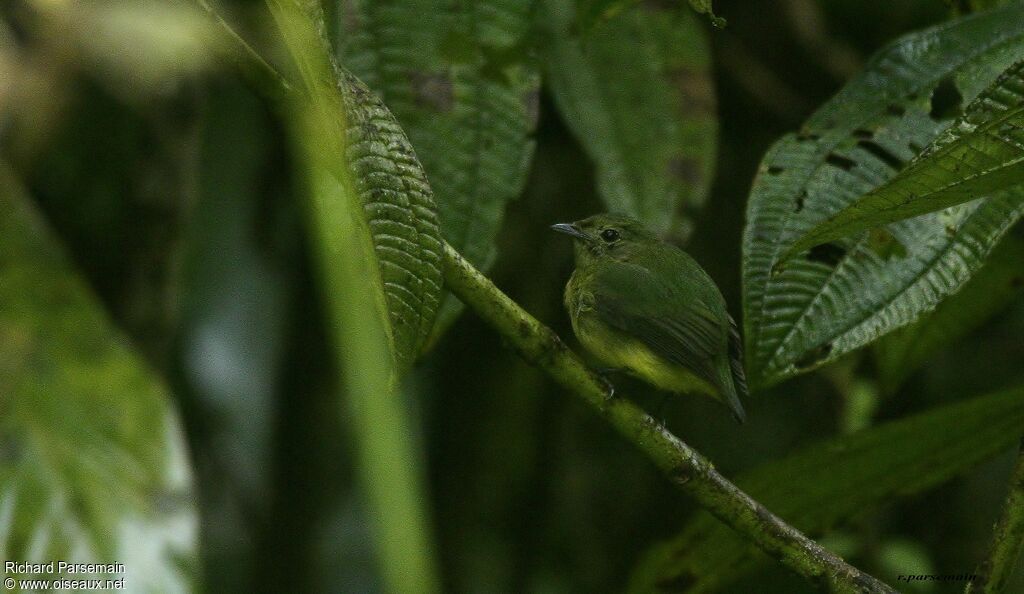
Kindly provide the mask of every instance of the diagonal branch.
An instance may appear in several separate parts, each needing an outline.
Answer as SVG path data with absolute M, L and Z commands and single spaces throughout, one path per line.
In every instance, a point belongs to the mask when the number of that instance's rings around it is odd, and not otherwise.
M 653 460 L 672 482 L 721 520 L 773 557 L 816 584 L 833 592 L 854 593 L 894 593 L 893 589 L 848 564 L 779 518 L 718 473 L 711 462 L 678 438 L 629 400 L 619 397 L 608 398 L 602 379 L 592 371 L 547 327 L 531 316 L 446 243 L 444 247 L 443 270 L 446 285 L 461 300 L 491 325 L 523 358 L 537 366 L 562 386 L 582 399 Z
M 1008 493 L 1002 514 L 996 526 L 987 557 L 977 570 L 977 577 L 967 585 L 966 594 L 996 594 L 1003 592 L 1017 563 L 1024 539 L 1024 441 L 1022 441 L 1020 451 L 1012 474 Z

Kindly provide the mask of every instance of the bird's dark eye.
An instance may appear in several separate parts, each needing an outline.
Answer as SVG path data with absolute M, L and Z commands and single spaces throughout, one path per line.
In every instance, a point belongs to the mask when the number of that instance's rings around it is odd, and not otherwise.
M 618 231 L 614 229 L 609 228 L 603 230 L 600 234 L 600 236 L 605 242 L 612 243 L 616 241 L 621 237 Z

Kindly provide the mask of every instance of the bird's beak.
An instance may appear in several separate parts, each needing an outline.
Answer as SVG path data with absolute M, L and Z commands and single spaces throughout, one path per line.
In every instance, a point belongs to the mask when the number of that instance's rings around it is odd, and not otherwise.
M 552 230 L 569 235 L 573 237 L 588 241 L 591 239 L 588 235 L 581 230 L 575 223 L 560 223 L 551 226 Z

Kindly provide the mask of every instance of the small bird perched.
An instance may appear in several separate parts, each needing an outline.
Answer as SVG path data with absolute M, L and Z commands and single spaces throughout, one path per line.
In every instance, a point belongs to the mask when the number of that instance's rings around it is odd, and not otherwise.
M 604 365 L 625 370 L 663 390 L 675 393 L 697 392 L 721 401 L 729 407 L 738 421 L 743 422 L 746 417 L 738 395 L 747 393 L 739 335 L 734 321 L 727 312 L 725 301 L 714 282 L 690 256 L 678 248 L 661 240 L 634 219 L 613 214 L 598 214 L 577 222 L 553 225 L 552 229 L 573 236 L 576 267 L 566 287 L 564 301 L 579 342 Z

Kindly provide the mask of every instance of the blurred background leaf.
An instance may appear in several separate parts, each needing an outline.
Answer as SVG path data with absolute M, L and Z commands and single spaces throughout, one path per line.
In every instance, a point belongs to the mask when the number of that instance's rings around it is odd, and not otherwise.
M 797 236 L 889 178 L 952 122 L 965 101 L 972 100 L 1010 65 L 1024 57 L 1024 37 L 1019 29 L 1006 24 L 1024 17 L 1024 6 L 1016 3 L 1004 8 L 963 18 L 937 28 L 908 35 L 876 55 L 866 69 L 806 122 L 800 132 L 783 137 L 766 154 L 751 192 L 744 241 L 744 302 L 748 370 L 754 386 L 765 386 L 831 361 L 914 319 L 957 290 L 982 263 L 999 238 L 1024 211 L 1019 189 L 1003 191 L 987 200 L 897 223 L 884 230 L 816 247 L 804 257 L 780 264 L 779 257 Z
M 328 5 L 333 9 L 339 60 L 386 103 L 406 132 L 431 184 L 443 238 L 483 271 L 489 269 L 496 256 L 495 239 L 501 225 L 507 203 L 521 195 L 534 148 L 532 133 L 538 117 L 540 81 L 533 40 L 529 28 L 535 1 L 489 0 L 482 2 L 450 2 L 439 0 L 343 0 Z M 451 295 L 445 295 L 431 341 L 436 340 L 453 321 L 462 306 Z
M 0 557 L 44 564 L 56 559 L 81 563 L 125 563 L 125 573 L 105 576 L 115 580 L 124 577 L 135 591 L 189 592 L 197 575 L 197 522 L 192 499 L 191 476 L 178 418 L 163 384 L 112 327 L 98 302 L 75 272 L 10 169 L 4 164 L 0 170 L 0 299 L 0 385 L 2 420 L 0 431 Z
M 539 16 L 545 73 L 559 112 L 594 163 L 597 188 L 607 210 L 635 216 L 661 234 L 671 230 L 683 240 L 689 234 L 682 221 L 705 202 L 717 145 L 716 105 L 714 88 L 709 78 L 710 58 L 703 26 L 690 11 L 648 3 L 627 8 L 588 32 L 576 28 L 574 0 L 544 0 Z M 591 213 L 580 212 L 574 220 Z

